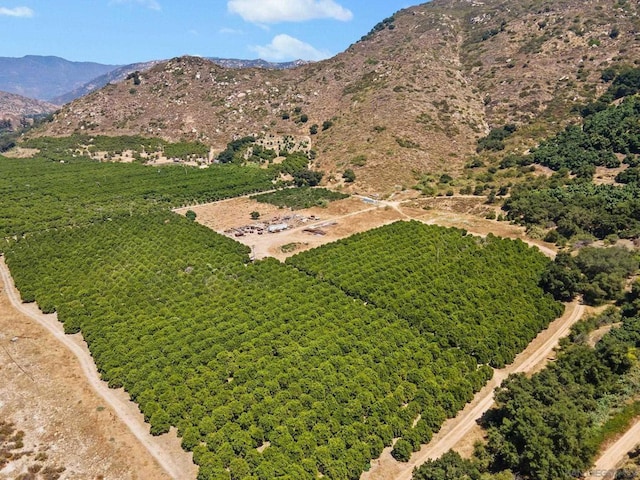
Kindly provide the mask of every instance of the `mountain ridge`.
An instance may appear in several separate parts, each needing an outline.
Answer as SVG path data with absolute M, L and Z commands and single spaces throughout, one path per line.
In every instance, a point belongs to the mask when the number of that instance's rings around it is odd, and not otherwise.
M 387 192 L 409 187 L 426 174 L 459 173 L 475 152 L 477 140 L 494 128 L 509 123 L 518 123 L 521 144 L 513 146 L 523 152 L 542 136 L 571 120 L 576 104 L 593 100 L 606 87 L 599 77 L 605 68 L 632 63 L 640 57 L 640 19 L 637 5 L 596 0 L 586 3 L 575 0 L 521 0 L 516 2 L 456 0 L 436 0 L 400 11 L 376 25 L 364 38 L 333 58 L 289 70 L 225 69 L 198 57 L 181 57 L 159 64 L 140 74 L 138 86 L 132 79 L 106 87 L 68 105 L 38 134 L 65 135 L 76 132 L 157 136 L 170 140 L 184 139 L 199 140 L 221 151 L 230 140 L 248 135 L 310 136 L 316 154 L 316 166 L 326 172 L 329 183 L 346 168 L 356 168 L 359 190 Z
M 88 61 L 82 62 L 71 61 L 55 56 L 26 55 L 22 57 L 0 57 L 0 90 L 59 105 L 63 105 L 113 82 L 122 81 L 130 72 L 146 70 L 167 59 L 152 60 L 124 65 L 111 65 Z M 230 68 L 244 68 L 287 69 L 310 63 L 304 60 L 298 60 L 287 62 L 271 62 L 260 59 L 243 59 L 213 57 L 209 59 L 220 65 Z
M 79 87 L 85 83 L 117 67 L 113 65 L 106 65 L 93 62 L 74 62 L 55 56 L 27 55 L 23 57 L 0 57 L 0 90 L 39 100 L 50 101 L 57 96 L 62 95 L 68 91 Z

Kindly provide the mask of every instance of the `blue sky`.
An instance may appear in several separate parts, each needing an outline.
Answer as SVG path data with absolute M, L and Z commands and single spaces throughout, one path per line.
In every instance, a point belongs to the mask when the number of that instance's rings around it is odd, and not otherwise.
M 30 0 L 0 0 L 0 57 L 20 57 L 26 55 L 53 55 L 76 61 L 91 61 L 110 64 L 125 64 L 149 60 L 170 58 L 186 54 L 213 57 L 238 58 L 262 58 L 273 61 L 287 61 L 296 59 L 319 60 L 341 52 L 369 31 L 377 22 L 401 9 L 427 0 L 394 0 Z

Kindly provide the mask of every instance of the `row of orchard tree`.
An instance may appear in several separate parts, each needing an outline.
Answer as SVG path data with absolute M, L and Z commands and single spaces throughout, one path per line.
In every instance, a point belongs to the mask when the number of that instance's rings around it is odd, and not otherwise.
M 339 287 L 352 296 L 393 312 L 445 347 L 456 347 L 475 357 L 479 362 L 499 366 L 509 363 L 548 323 L 562 312 L 562 306 L 546 295 L 538 285 L 540 277 L 548 262 L 538 250 L 527 246 L 524 242 L 502 239 L 490 235 L 485 239 L 474 237 L 461 230 L 430 226 L 414 221 L 398 223 L 356 235 L 322 248 L 301 253 L 289 259 L 289 263 L 306 272 Z
M 274 172 L 261 169 L 231 165 L 213 165 L 206 169 L 181 166 L 148 167 L 139 164 L 101 163 L 84 158 L 75 158 L 65 155 L 63 162 L 48 160 L 45 156 L 28 160 L 0 158 L 0 238 L 22 235 L 47 229 L 86 224 L 133 213 L 144 213 L 156 209 L 208 202 L 265 190 L 273 188 Z
M 7 261 L 25 301 L 37 301 L 46 312 L 56 311 L 68 332 L 82 331 L 103 378 L 113 387 L 123 386 L 139 406 L 155 435 L 177 426 L 184 447 L 193 450 L 203 478 L 241 477 L 247 472 L 264 480 L 287 474 L 296 478 L 315 478 L 320 473 L 330 478 L 356 478 L 393 438 L 402 437 L 416 447 L 427 441 L 445 418 L 455 414 L 491 376 L 491 369 L 478 367 L 475 359 L 461 350 L 441 346 L 393 313 L 362 303 L 337 288 L 273 260 L 249 264 L 245 247 L 174 214 L 165 213 L 121 218 L 91 226 L 36 234 L 12 244 L 6 251 Z
M 103 378 L 113 387 L 124 387 L 140 408 L 155 435 L 177 426 L 184 448 L 193 451 L 202 479 L 255 478 L 307 478 L 356 479 L 393 439 L 401 437 L 394 454 L 401 459 L 430 439 L 446 417 L 454 415 L 491 376 L 491 368 L 478 366 L 478 346 L 498 335 L 504 336 L 492 361 L 507 361 L 519 347 L 509 338 L 512 331 L 536 333 L 561 309 L 536 289 L 521 298 L 515 280 L 531 284 L 548 260 L 519 242 L 471 238 L 460 231 L 400 222 L 354 238 L 353 255 L 334 255 L 344 242 L 314 251 L 314 261 L 360 270 L 371 286 L 401 294 L 415 282 L 412 294 L 427 301 L 414 301 L 408 316 L 389 295 L 387 302 L 364 302 L 364 295 L 340 289 L 327 271 L 311 276 L 295 268 L 302 256 L 288 266 L 272 260 L 249 264 L 247 248 L 170 212 L 118 218 L 82 228 L 52 230 L 10 243 L 5 256 L 25 301 L 37 301 L 44 311 L 56 311 L 67 332 L 82 331 Z M 438 317 L 457 333 L 453 336 L 415 321 L 414 309 L 432 304 L 444 309 L 457 323 Z M 359 246 L 385 266 L 393 267 L 394 278 L 373 271 L 373 262 L 363 263 Z M 505 302 L 503 315 L 494 306 L 475 301 L 488 288 L 493 303 Z M 454 291 L 444 282 L 448 271 L 459 288 Z M 470 263 L 463 281 L 457 270 L 466 260 Z M 537 315 L 516 317 L 517 310 L 536 311 Z M 505 291 L 517 307 L 507 309 Z M 424 323 L 436 311 L 424 308 Z M 452 294 L 467 300 L 451 303 Z

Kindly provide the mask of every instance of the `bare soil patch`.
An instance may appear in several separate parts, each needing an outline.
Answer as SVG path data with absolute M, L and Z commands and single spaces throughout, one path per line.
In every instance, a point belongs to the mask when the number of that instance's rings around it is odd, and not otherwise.
M 412 201 L 403 202 L 403 207 L 417 211 L 428 211 L 433 209 L 439 211 L 445 211 L 455 213 L 469 214 L 483 217 L 488 213 L 496 210 L 496 206 L 486 205 L 486 197 L 460 195 L 462 196 L 440 197 L 429 197 L 416 199 Z
M 276 233 L 252 234 L 236 237 L 232 234 L 227 235 L 252 248 L 255 259 L 274 257 L 281 261 L 296 253 L 328 243 L 361 232 L 402 219 L 402 215 L 393 208 L 380 204 L 368 204 L 354 197 L 332 202 L 326 207 L 316 207 L 294 211 L 263 203 L 244 197 L 203 205 L 175 210 L 183 215 L 188 210 L 194 211 L 197 216 L 195 220 L 223 235 L 226 231 L 248 225 L 269 222 L 289 216 L 296 215 L 308 218 L 314 217 L 313 221 Z M 260 220 L 252 220 L 250 214 L 255 211 L 260 213 Z M 304 232 L 309 229 L 318 230 L 325 234 Z M 286 248 L 292 244 L 297 244 L 295 249 Z
M 426 211 L 419 209 L 401 207 L 402 212 L 410 217 L 424 222 L 430 224 L 465 229 L 470 233 L 478 235 L 485 236 L 490 233 L 502 237 L 522 240 L 530 245 L 538 247 L 546 256 L 554 256 L 557 249 L 555 245 L 550 243 L 532 239 L 526 236 L 525 230 L 523 227 L 506 222 L 481 218 L 472 214 L 432 209 Z
M 2 155 L 8 158 L 31 158 L 38 154 L 40 150 L 38 149 L 24 148 L 20 147 L 16 147 L 2 154 Z
M 615 177 L 620 173 L 628 168 L 628 165 L 621 165 L 620 167 L 614 168 L 600 167 L 596 167 L 596 171 L 594 175 L 594 183 L 598 185 L 603 184 L 616 185 L 620 185 L 615 181 Z
M 123 422 L 118 415 L 91 387 L 76 357 L 38 322 L 13 308 L 7 296 L 7 286 L 3 281 L 0 285 L 0 421 L 13 424 L 17 431 L 24 431 L 23 446 L 18 452 L 32 452 L 8 463 L 0 472 L 0 479 L 14 479 L 36 464 L 57 469 L 64 468 L 59 478 L 88 480 L 101 478 L 124 480 L 171 479 L 153 457 Z M 183 468 L 181 479 L 195 478 L 195 467 Z M 180 448 L 174 433 L 173 445 L 178 456 L 188 456 Z M 74 335 L 74 341 L 83 342 L 80 335 Z M 128 398 L 125 392 L 112 392 Z M 149 428 L 142 423 L 142 428 Z

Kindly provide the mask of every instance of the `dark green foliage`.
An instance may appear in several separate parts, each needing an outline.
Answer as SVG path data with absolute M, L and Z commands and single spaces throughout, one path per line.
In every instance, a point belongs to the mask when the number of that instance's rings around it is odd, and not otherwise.
M 192 221 L 195 221 L 197 217 L 197 214 L 192 210 L 188 210 L 185 215 L 186 218 Z
M 628 184 L 632 183 L 637 185 L 640 184 L 640 168 L 636 167 L 631 167 L 621 172 L 615 177 L 615 181 L 619 183 Z
M 610 185 L 594 185 L 590 183 L 574 183 L 567 186 L 550 187 L 532 182 L 513 188 L 510 196 L 503 207 L 508 213 L 509 220 L 528 225 L 556 226 L 559 233 L 564 237 L 569 238 L 579 233 L 587 233 L 601 239 L 615 233 L 622 238 L 634 238 L 640 235 L 640 186 L 631 184 L 621 187 Z
M 521 157 L 516 155 L 506 155 L 501 161 L 499 167 L 501 169 L 505 169 L 514 167 L 519 166 L 526 165 L 529 160 L 525 157 Z
M 593 348 L 584 345 L 583 339 L 586 333 L 600 325 L 617 321 L 619 317 L 611 308 L 601 316 L 589 319 L 579 328 L 572 330 L 571 342 L 566 342 L 559 354 L 556 362 L 529 378 L 521 374 L 510 376 L 496 392 L 496 407 L 485 416 L 484 427 L 488 429 L 488 445 L 477 449 L 472 460 L 462 460 L 456 453 L 450 452 L 438 460 L 427 463 L 415 471 L 414 480 L 511 479 L 515 477 L 507 468 L 516 473 L 515 478 L 525 478 L 533 480 L 569 480 L 587 470 L 599 448 L 608 439 L 625 430 L 640 410 L 640 403 L 633 402 L 618 408 L 614 399 L 625 399 L 630 394 L 625 391 L 625 376 L 637 361 L 633 353 L 640 345 L 640 318 L 627 319 L 621 328 L 614 329 Z M 606 421 L 600 421 L 598 413 L 606 406 Z
M 4 133 L 0 135 L 0 153 L 10 150 L 15 147 L 18 139 L 19 135 L 18 133 Z
M 477 168 L 484 167 L 485 163 L 478 157 L 474 157 L 473 159 L 468 162 L 465 166 L 465 168 Z
M 130 80 L 133 79 L 133 84 L 135 85 L 139 85 L 141 84 L 140 73 L 139 71 L 134 71 L 136 72 L 129 73 L 126 78 L 126 80 Z
M 594 399 L 606 393 L 605 388 L 612 388 L 612 373 L 600 364 L 594 352 L 587 347 L 575 347 L 571 355 L 560 358 L 556 364 L 529 379 L 524 376 L 510 376 L 496 393 L 497 411 L 490 417 L 488 450 L 493 453 L 497 466 L 514 470 L 534 479 L 570 479 L 572 471 L 584 471 L 597 450 L 590 440 L 589 430 L 592 425 L 588 413 L 594 406 Z M 591 379 L 598 383 L 590 386 Z
M 356 176 L 355 172 L 351 169 L 346 169 L 343 173 L 342 177 L 347 183 L 351 183 L 355 182 L 356 178 Z
M 607 83 L 613 80 L 616 76 L 616 71 L 614 68 L 610 67 L 605 69 L 601 72 L 601 77 L 602 81 Z
M 575 259 L 577 266 L 588 279 L 593 279 L 602 274 L 612 274 L 624 278 L 628 277 L 638 269 L 638 262 L 632 252 L 625 248 L 621 247 L 600 248 L 594 247 L 586 247 L 579 250 L 578 254 Z
M 631 97 L 640 91 L 640 68 L 637 68 L 625 66 L 616 68 L 612 67 L 605 69 L 601 75 L 601 79 L 606 82 L 613 81 L 605 93 L 597 100 L 585 106 L 580 110 L 583 117 L 586 117 L 607 108 L 609 104 L 615 100 L 626 97 Z
M 631 366 L 629 352 L 640 345 L 639 320 L 635 319 L 626 322 L 622 328 L 615 329 L 598 344 L 595 350 L 584 346 L 573 345 L 566 347 L 556 362 L 530 379 L 523 376 L 512 376 L 505 382 L 496 395 L 498 409 L 489 417 L 489 449 L 495 460 L 494 467 L 509 467 L 528 478 L 537 479 L 570 479 L 572 472 L 581 472 L 586 470 L 603 439 L 613 430 L 619 433 L 624 427 L 623 415 L 616 415 L 611 419 L 617 419 L 601 426 L 595 423 L 591 413 L 596 407 L 596 402 L 604 396 L 619 389 L 621 377 Z
M 339 289 L 273 260 L 248 264 L 248 248 L 171 212 L 144 216 L 129 216 L 90 226 L 35 234 L 12 245 L 5 256 L 22 294 L 56 310 L 60 321 L 79 324 L 102 376 L 111 386 L 123 386 L 151 424 L 154 433 L 166 432 L 167 424 L 178 426 L 184 448 L 196 450 L 202 478 L 229 470 L 246 473 L 247 464 L 254 478 L 269 480 L 285 474 L 297 479 L 315 479 L 319 471 L 330 479 L 356 479 L 375 455 L 395 437 L 406 437 L 411 450 L 417 441 L 428 439 L 444 418 L 457 412 L 490 377 L 491 370 L 477 367 L 475 360 L 458 348 L 443 348 L 391 312 L 354 300 Z M 261 455 L 255 450 L 266 441 L 271 444 Z M 422 419 L 414 429 L 412 423 L 419 414 Z
M 606 165 L 613 167 L 618 166 L 619 162 L 612 151 L 599 149 L 593 146 L 588 135 L 579 127 L 574 125 L 568 127 L 561 133 L 557 136 L 540 144 L 537 148 L 532 150 L 532 158 L 534 162 L 546 166 L 555 170 L 562 168 L 567 168 L 575 172 L 585 165 L 595 166 Z
M 271 149 L 267 149 L 259 145 L 254 144 L 251 149 L 250 154 L 247 159 L 247 162 L 261 163 L 270 162 L 278 156 L 275 151 Z
M 396 443 L 391 453 L 392 456 L 397 460 L 401 462 L 406 462 L 409 460 L 412 453 L 413 452 L 411 443 L 404 439 L 399 439 Z
M 70 225 L 79 225 L 138 212 L 146 212 L 156 208 L 178 207 L 187 204 L 202 203 L 273 188 L 273 171 L 233 165 L 214 165 L 206 169 L 181 166 L 148 167 L 139 164 L 101 163 L 82 158 L 73 158 L 64 154 L 64 163 L 38 158 L 28 160 L 0 158 L 0 238 Z
M 509 124 L 502 127 L 492 129 L 488 135 L 478 140 L 477 152 L 481 152 L 485 150 L 494 151 L 499 151 L 505 149 L 504 140 L 515 132 L 517 128 L 514 124 Z
M 297 152 L 286 155 L 285 160 L 280 164 L 279 168 L 282 173 L 288 174 L 293 176 L 297 172 L 307 170 L 309 165 L 309 157 L 302 153 Z
M 628 96 L 634 95 L 640 91 L 640 68 L 625 67 L 621 70 L 613 81 L 606 93 L 602 96 L 602 100 L 608 102 Z
M 277 206 L 290 208 L 293 210 L 309 208 L 317 205 L 323 202 L 329 202 L 346 198 L 350 195 L 321 188 L 300 187 L 280 190 L 279 191 L 262 194 L 252 197 L 259 202 L 272 204 Z
M 373 37 L 376 33 L 387 29 L 391 30 L 395 29 L 395 24 L 393 23 L 395 20 L 395 15 L 384 19 L 373 27 L 373 29 L 360 39 L 361 42 L 368 40 Z
M 248 136 L 233 141 L 228 144 L 226 149 L 218 155 L 217 160 L 221 163 L 232 163 L 230 162 L 241 163 L 244 161 L 243 155 L 249 147 L 255 143 L 255 137 Z
M 325 120 L 322 125 L 322 129 L 323 131 L 327 130 L 333 126 L 333 122 L 330 120 Z
M 585 277 L 585 282 L 581 288 L 585 302 L 589 304 L 596 305 L 606 300 L 618 300 L 622 293 L 623 281 L 638 270 L 638 262 L 631 251 L 620 247 L 603 248 L 587 247 L 580 250 L 575 260 L 576 265 Z
M 630 167 L 636 167 L 640 166 L 640 157 L 639 155 L 627 154 L 623 160 L 623 163 L 629 166 Z
M 543 294 L 537 282 L 549 261 L 536 250 L 519 241 L 503 240 L 490 235 L 485 240 L 466 235 L 463 231 L 423 225 L 418 222 L 399 222 L 296 255 L 286 261 L 306 272 L 333 283 L 349 294 L 367 302 L 392 311 L 444 346 L 458 347 L 477 358 L 479 362 L 500 366 L 509 362 L 550 321 L 561 313 L 562 306 Z
M 566 253 L 559 253 L 554 262 L 549 264 L 541 278 L 541 286 L 558 300 L 571 301 L 578 293 L 582 294 L 585 302 L 592 305 L 596 305 L 608 300 L 617 300 L 622 296 L 623 281 L 638 270 L 638 262 L 629 250 L 619 247 L 604 248 L 586 247 L 580 250 L 575 258 Z
M 569 254 L 559 251 L 554 262 L 549 263 L 542 275 L 540 285 L 547 292 L 553 295 L 554 298 L 561 301 L 569 301 L 573 300 L 580 290 L 580 285 L 582 281 L 582 276 L 573 259 Z
M 453 177 L 447 174 L 442 174 L 439 179 L 438 182 L 438 183 L 443 184 L 447 184 L 453 181 Z
M 161 408 L 158 408 L 151 416 L 149 421 L 150 425 L 150 433 L 153 435 L 160 435 L 169 432 L 171 425 L 171 419 L 167 412 Z
M 632 317 L 637 316 L 640 312 L 640 281 L 636 279 L 633 283 L 631 287 L 631 291 L 626 294 L 623 302 L 622 303 L 621 312 L 624 317 Z
M 457 452 L 449 451 L 440 458 L 436 460 L 430 460 L 426 462 L 414 471 L 413 480 L 480 480 L 481 476 L 480 469 L 470 460 L 462 459 Z
M 319 127 L 317 124 L 313 124 L 310 128 L 309 131 L 311 135 L 316 135 L 318 132 Z
M 532 158 L 534 162 L 547 166 L 555 170 L 567 168 L 580 176 L 589 178 L 593 175 L 585 174 L 585 167 L 605 166 L 611 168 L 620 166 L 620 162 L 615 154 L 640 154 L 640 100 L 636 97 L 629 97 L 622 104 L 605 108 L 607 103 L 589 106 L 587 111 L 583 109 L 583 114 L 589 113 L 582 126 L 571 125 L 558 135 L 546 141 L 542 142 L 538 148 L 532 150 Z
M 319 185 L 323 177 L 323 173 L 318 171 L 314 171 L 309 169 L 303 169 L 297 171 L 293 173 L 294 183 L 299 187 L 313 187 Z
M 586 344 L 590 333 L 600 327 L 621 321 L 621 315 L 619 309 L 612 306 L 600 314 L 587 317 L 586 319 L 582 319 L 578 322 L 571 326 L 569 337 L 563 339 L 563 343 Z
M 207 158 L 209 151 L 209 147 L 199 142 L 181 142 L 177 143 L 172 143 L 164 145 L 164 154 L 167 158 L 174 159 L 187 159 L 190 157 Z

